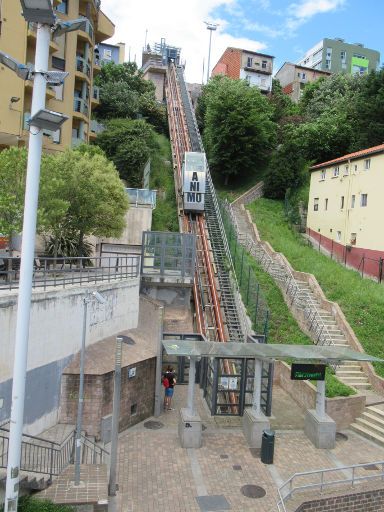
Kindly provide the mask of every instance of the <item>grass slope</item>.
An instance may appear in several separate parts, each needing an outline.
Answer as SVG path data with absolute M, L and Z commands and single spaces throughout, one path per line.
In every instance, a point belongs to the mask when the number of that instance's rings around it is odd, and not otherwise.
M 152 156 L 151 163 L 150 188 L 157 190 L 157 203 L 156 208 L 153 212 L 152 225 L 152 231 L 179 231 L 177 212 L 174 183 L 173 169 L 171 162 L 171 153 L 170 142 L 164 135 L 156 134 L 156 140 L 160 149 Z
M 384 287 L 368 279 L 362 279 L 357 272 L 345 268 L 333 260 L 309 247 L 300 235 L 293 231 L 285 218 L 283 204 L 277 201 L 262 198 L 249 205 L 249 209 L 258 228 L 261 238 L 269 242 L 277 252 L 283 252 L 295 270 L 311 273 L 316 277 L 327 298 L 338 303 L 359 340 L 367 353 L 384 359 Z M 375 369 L 380 376 L 384 377 L 384 363 L 374 363 Z

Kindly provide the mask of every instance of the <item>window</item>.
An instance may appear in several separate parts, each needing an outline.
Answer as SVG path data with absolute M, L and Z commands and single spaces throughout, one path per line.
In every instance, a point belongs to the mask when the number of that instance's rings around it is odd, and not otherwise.
M 304 73 L 302 73 L 302 79 L 305 80 L 306 78 L 306 74 Z
M 370 168 L 370 159 L 366 159 L 365 161 L 364 159 L 364 168 L 365 170 L 369 170 Z
M 338 167 L 334 167 L 333 172 L 333 177 L 338 177 L 339 175 L 339 167 L 337 166 Z
M 248 57 L 247 60 L 247 67 L 252 67 L 252 63 L 253 59 L 250 57 Z
M 326 170 L 322 170 L 321 175 L 321 181 L 324 181 L 326 177 Z
M 327 210 L 328 210 L 328 198 L 325 199 L 324 209 Z
M 55 7 L 55 10 L 62 13 L 67 14 L 68 12 L 68 0 L 62 0 L 62 2 Z
M 58 70 L 65 71 L 65 61 L 64 59 L 53 56 L 52 57 L 52 67 Z
M 361 207 L 366 207 L 367 205 L 367 194 L 361 194 Z
M 327 59 L 325 63 L 326 70 L 327 69 L 331 69 L 331 61 Z
M 349 173 L 349 165 L 345 165 L 344 170 L 344 175 L 348 175 Z
M 326 53 L 327 57 L 331 58 L 332 54 L 332 48 L 328 47 L 326 51 Z
M 337 241 L 340 241 L 341 239 L 341 231 L 337 231 L 336 238 Z
M 262 69 L 266 69 L 267 67 L 267 62 L 268 61 L 264 60 L 262 62 Z
M 351 198 L 351 208 L 354 208 L 355 206 L 355 195 L 352 195 Z
M 346 58 L 346 51 L 341 51 L 340 53 L 340 57 L 342 62 L 345 62 Z
M 344 196 L 341 196 L 340 208 L 343 209 L 344 207 Z
M 358 166 L 359 165 L 355 164 L 354 169 L 355 172 L 359 171 L 358 170 Z
M 103 59 L 108 60 L 112 60 L 112 50 L 108 49 L 104 49 L 103 52 Z
M 318 211 L 319 203 L 319 198 L 314 198 L 314 211 Z
M 246 75 L 246 76 L 245 78 L 246 82 L 250 83 L 251 81 L 251 76 L 250 75 Z
M 301 75 L 299 71 L 297 74 L 297 75 L 299 79 Z
M 351 233 L 350 241 L 350 245 L 356 245 L 357 234 L 355 233 Z

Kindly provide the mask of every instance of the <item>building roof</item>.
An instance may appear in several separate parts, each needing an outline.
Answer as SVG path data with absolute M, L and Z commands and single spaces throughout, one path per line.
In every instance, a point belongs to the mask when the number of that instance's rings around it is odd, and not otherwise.
M 334 164 L 339 163 L 350 160 L 353 160 L 372 154 L 384 152 L 384 144 L 383 144 L 348 154 L 338 158 L 315 165 L 311 167 L 310 166 L 310 170 L 314 170 Z
M 275 57 L 271 55 L 253 51 L 250 50 L 233 47 L 227 47 L 226 51 L 229 50 L 234 50 L 242 52 L 251 53 L 249 54 L 257 55 L 274 59 Z
M 322 70 L 313 68 L 290 62 L 284 62 L 284 63 L 279 69 L 276 73 L 275 76 L 283 69 L 285 65 L 291 65 L 296 67 L 302 69 L 327 75 L 331 75 L 333 74 L 329 71 Z

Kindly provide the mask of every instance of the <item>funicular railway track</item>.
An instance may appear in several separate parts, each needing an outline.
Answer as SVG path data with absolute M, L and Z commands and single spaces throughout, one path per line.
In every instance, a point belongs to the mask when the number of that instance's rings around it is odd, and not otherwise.
M 196 317 L 196 327 L 199 332 L 205 335 L 208 340 L 221 342 L 232 341 L 245 341 L 245 335 L 242 328 L 228 272 L 223 267 L 228 264 L 223 245 L 223 234 L 215 216 L 217 212 L 215 208 L 213 195 L 214 191 L 212 183 L 209 177 L 205 193 L 207 200 L 206 213 L 185 213 L 183 209 L 182 188 L 182 169 L 185 152 L 202 152 L 203 148 L 190 105 L 183 76 L 183 69 L 170 63 L 167 74 L 167 103 L 169 124 L 175 179 L 176 194 L 180 216 L 180 231 L 197 234 L 197 261 L 193 289 Z M 222 391 L 227 397 L 231 414 L 238 414 L 238 409 L 235 393 L 228 391 Z M 222 373 L 228 375 L 236 374 L 235 365 L 225 359 L 221 361 Z M 213 246 L 212 241 L 217 236 L 221 243 Z

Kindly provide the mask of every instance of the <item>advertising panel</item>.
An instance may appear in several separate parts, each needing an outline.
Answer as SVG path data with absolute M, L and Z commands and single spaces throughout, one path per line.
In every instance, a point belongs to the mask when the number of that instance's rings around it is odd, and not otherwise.
M 183 167 L 183 187 L 184 209 L 186 211 L 204 211 L 204 201 L 206 181 L 206 159 L 204 153 L 194 152 L 186 152 Z

